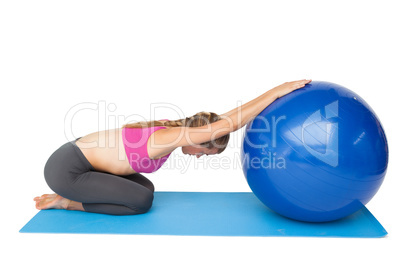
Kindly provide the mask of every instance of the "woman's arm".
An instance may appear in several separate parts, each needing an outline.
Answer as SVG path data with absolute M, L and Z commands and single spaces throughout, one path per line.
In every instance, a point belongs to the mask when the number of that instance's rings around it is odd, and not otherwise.
M 241 128 L 253 119 L 269 105 L 277 99 L 297 89 L 304 87 L 308 83 L 312 80 L 298 80 L 300 81 L 289 82 L 285 83 L 270 90 L 241 106 L 221 115 L 222 119 L 216 122 L 199 127 L 175 127 L 155 132 L 155 145 L 164 147 L 167 152 L 179 147 L 199 144 L 216 139 L 235 131 Z
M 226 113 L 220 115 L 222 119 L 224 118 L 228 120 L 232 123 L 234 131 L 235 131 L 241 128 L 256 117 L 259 114 L 269 105 L 277 99 L 297 89 L 301 88 L 305 86 L 305 84 L 309 83 L 313 80 L 298 80 L 300 81 L 287 82 L 270 90 L 266 92 L 260 96 L 248 102 L 241 106 L 237 107 Z

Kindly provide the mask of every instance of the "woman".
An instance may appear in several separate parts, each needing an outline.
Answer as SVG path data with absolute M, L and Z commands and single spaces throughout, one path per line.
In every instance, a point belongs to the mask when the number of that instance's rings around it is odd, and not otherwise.
M 118 129 L 96 132 L 67 143 L 62 146 L 51 155 L 45 166 L 44 173 L 46 182 L 56 194 L 47 194 L 34 198 L 37 209 L 64 209 L 116 215 L 131 215 L 144 213 L 148 211 L 152 205 L 154 188 L 153 183 L 140 173 L 150 173 L 159 169 L 175 149 L 181 147 L 183 153 L 197 156 L 219 154 L 225 149 L 229 139 L 229 134 L 243 127 L 276 99 L 304 86 L 312 80 L 301 80 L 285 83 L 268 91 L 255 99 L 222 115 L 205 112 L 198 113 L 190 118 L 181 119 L 172 121 L 162 120 L 129 124 Z

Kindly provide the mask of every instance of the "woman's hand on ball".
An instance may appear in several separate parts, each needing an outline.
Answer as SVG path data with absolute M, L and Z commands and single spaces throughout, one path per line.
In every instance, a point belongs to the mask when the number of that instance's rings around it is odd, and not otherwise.
M 276 87 L 270 90 L 276 94 L 274 95 L 278 98 L 290 93 L 295 90 L 303 87 L 312 81 L 311 79 L 303 79 L 305 80 L 300 80 L 291 82 L 287 82 Z

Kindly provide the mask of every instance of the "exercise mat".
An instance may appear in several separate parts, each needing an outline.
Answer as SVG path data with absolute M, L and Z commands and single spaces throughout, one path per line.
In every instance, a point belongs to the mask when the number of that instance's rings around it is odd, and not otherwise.
M 283 217 L 274 212 L 261 203 L 252 192 L 155 192 L 153 206 L 146 214 L 118 216 L 84 212 L 52 209 L 39 211 L 19 232 L 26 233 L 55 233 L 118 234 L 155 235 L 217 236 L 291 236 L 314 237 L 349 237 L 372 238 L 385 236 L 387 232 L 366 207 L 347 217 L 336 221 L 324 223 L 311 223 L 296 221 Z

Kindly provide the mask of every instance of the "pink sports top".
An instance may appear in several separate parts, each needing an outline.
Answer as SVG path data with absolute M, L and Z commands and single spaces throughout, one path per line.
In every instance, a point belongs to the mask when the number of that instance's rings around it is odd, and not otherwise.
M 133 170 L 139 173 L 150 173 L 154 172 L 160 168 L 165 162 L 167 160 L 171 153 L 161 158 L 157 159 L 150 159 L 148 154 L 147 147 L 147 143 L 149 138 L 151 134 L 158 130 L 167 127 L 157 126 L 158 127 L 138 128 L 122 128 L 122 134 L 123 142 L 125 150 L 129 163 Z

